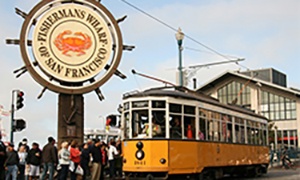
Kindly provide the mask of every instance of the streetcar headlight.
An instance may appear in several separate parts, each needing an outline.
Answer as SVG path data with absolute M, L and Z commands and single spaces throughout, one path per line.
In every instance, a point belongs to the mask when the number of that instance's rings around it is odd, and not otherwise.
M 138 160 L 142 160 L 143 159 L 145 155 L 143 151 L 142 150 L 138 150 L 135 155 Z

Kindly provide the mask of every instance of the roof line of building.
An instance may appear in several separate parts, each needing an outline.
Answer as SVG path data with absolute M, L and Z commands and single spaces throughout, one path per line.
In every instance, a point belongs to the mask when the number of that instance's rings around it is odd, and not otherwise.
M 225 72 L 214 78 L 210 81 L 205 83 L 204 85 L 199 88 L 198 89 L 197 91 L 202 89 L 203 88 L 207 86 L 211 83 L 219 79 L 224 76 L 224 75 L 229 74 L 243 78 L 249 80 L 256 81 L 258 83 L 264 84 L 268 86 L 272 87 L 285 91 L 287 91 L 296 95 L 300 95 L 300 90 L 298 90 L 294 88 L 289 88 L 285 87 L 262 80 L 254 77 L 254 78 L 250 76 L 244 75 L 238 72 L 234 71 L 225 71 Z

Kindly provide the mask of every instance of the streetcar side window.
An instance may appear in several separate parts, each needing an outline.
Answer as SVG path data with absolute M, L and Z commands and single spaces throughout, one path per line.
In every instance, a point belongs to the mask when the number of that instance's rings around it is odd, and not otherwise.
M 196 109 L 195 106 L 189 106 L 185 105 L 184 108 L 184 115 L 185 113 L 184 120 L 184 134 L 187 139 L 194 139 L 196 138 L 195 133 L 196 133 L 195 118 L 195 113 Z
M 214 125 L 213 121 L 214 121 L 212 118 L 212 113 L 210 110 L 208 113 L 208 122 L 209 136 L 208 140 L 213 141 L 214 139 Z
M 251 132 L 251 122 L 248 120 L 246 120 L 247 126 L 247 144 L 252 144 L 252 142 L 251 139 L 252 141 L 251 135 L 252 137 Z
M 213 137 L 213 141 L 220 141 L 220 136 L 222 133 L 221 122 L 220 113 L 214 112 L 212 112 L 213 128 L 212 133 Z
M 206 140 L 208 139 L 207 132 L 207 128 L 208 130 L 207 125 L 208 124 L 207 121 L 208 111 L 200 108 L 199 111 L 199 132 L 198 137 L 199 135 L 199 140 Z
M 256 131 L 256 126 L 255 122 L 249 121 L 251 120 L 247 120 L 247 136 L 248 144 L 256 144 L 256 138 L 257 140 L 256 135 L 256 133 L 259 133 L 257 132 Z
M 129 113 L 130 112 L 126 112 L 125 114 L 124 112 L 124 117 L 125 121 L 123 125 L 124 127 L 124 136 L 125 138 L 129 138 L 130 130 L 129 114 Z
M 162 111 L 153 111 L 152 114 L 153 118 L 152 119 L 152 135 L 154 138 L 157 137 L 166 137 L 166 131 L 165 122 L 166 124 L 165 117 L 165 112 L 164 110 Z
M 221 128 L 222 133 L 221 140 L 227 142 L 232 142 L 232 123 L 231 116 L 227 115 L 222 115 L 222 130 Z
M 244 119 L 240 119 L 240 121 L 241 127 L 240 125 L 241 131 L 241 143 L 244 143 L 245 145 L 246 141 L 246 137 L 245 124 L 245 120 Z
M 262 123 L 258 123 L 258 143 L 259 145 L 263 145 L 263 130 L 262 127 L 263 129 Z
M 253 129 L 254 133 L 253 131 L 254 139 L 254 144 L 258 145 L 259 143 L 259 123 L 257 122 L 253 122 Z
M 181 139 L 182 139 L 183 135 L 182 120 L 182 107 L 184 107 L 180 104 L 169 103 L 170 119 L 169 121 L 170 125 L 170 138 Z
M 172 115 L 170 118 L 170 136 L 171 138 L 180 139 L 182 138 L 182 134 L 181 121 L 180 122 L 181 116 Z
M 267 139 L 267 134 L 268 128 L 266 127 L 269 127 L 265 124 L 263 124 L 263 145 L 267 145 L 268 144 Z
M 195 139 L 195 118 L 193 117 L 185 116 L 184 119 L 184 134 L 186 139 Z

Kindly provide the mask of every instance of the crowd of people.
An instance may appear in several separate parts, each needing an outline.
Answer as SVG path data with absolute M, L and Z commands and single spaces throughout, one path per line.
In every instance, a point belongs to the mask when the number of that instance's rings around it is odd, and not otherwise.
M 56 140 L 52 137 L 48 137 L 48 143 L 41 148 L 38 143 L 33 142 L 31 148 L 28 145 L 27 139 L 25 137 L 16 148 L 11 142 L 6 145 L 1 141 L 1 133 L 0 135 L 0 180 L 35 180 L 39 179 L 43 180 L 47 179 L 51 180 L 55 179 L 62 180 L 66 180 L 69 176 L 71 180 L 83 179 L 81 180 L 101 180 L 107 177 L 111 179 L 123 176 L 122 167 L 122 150 L 121 141 L 117 140 L 111 139 L 107 144 L 99 139 L 89 140 L 81 145 L 75 140 L 71 142 L 63 141 L 60 145 L 56 145 Z

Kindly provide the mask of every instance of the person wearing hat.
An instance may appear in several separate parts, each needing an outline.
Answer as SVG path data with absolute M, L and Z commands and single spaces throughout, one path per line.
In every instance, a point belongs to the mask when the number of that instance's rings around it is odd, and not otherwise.
M 6 173 L 6 178 L 4 179 L 9 180 L 10 178 L 10 176 L 12 176 L 12 180 L 17 180 L 18 170 L 19 158 L 18 154 L 16 150 L 14 150 L 14 146 L 11 142 L 8 146 L 7 157 L 7 159 L 5 163 L 5 168 L 7 172 Z
M 30 148 L 27 143 L 28 143 L 28 142 L 27 138 L 23 138 L 21 142 L 20 142 L 18 146 L 18 150 L 19 150 L 21 146 L 25 146 L 25 151 L 28 152 Z

